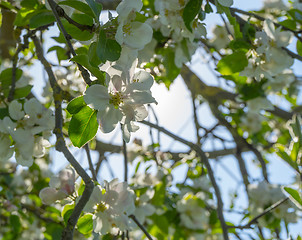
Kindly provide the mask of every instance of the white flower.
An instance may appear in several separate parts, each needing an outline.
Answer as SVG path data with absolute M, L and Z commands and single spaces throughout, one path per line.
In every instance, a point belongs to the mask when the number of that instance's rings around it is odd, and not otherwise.
M 134 214 L 133 214 L 140 223 L 142 224 L 145 222 L 145 218 L 154 214 L 156 210 L 154 206 L 149 203 L 148 202 L 153 198 L 155 191 L 152 189 L 148 189 L 146 192 L 139 197 L 136 198 L 135 204 L 136 208 Z
M 272 47 L 271 47 L 266 50 L 265 57 L 265 62 L 260 65 L 260 67 L 270 75 L 272 76 L 276 76 L 276 75 L 281 73 L 286 69 L 292 66 L 294 62 L 294 59 L 290 56 L 283 49 Z
M 149 43 L 152 39 L 153 31 L 151 27 L 151 26 L 146 23 L 144 23 L 136 21 L 124 24 L 120 24 L 118 27 L 117 32 L 115 37 L 117 42 L 121 45 L 124 44 L 131 48 L 140 50 L 143 49 L 145 45 Z
M 261 124 L 265 119 L 263 116 L 258 113 L 252 112 L 247 112 L 241 119 L 242 124 L 249 132 L 254 133 L 255 133 L 261 130 L 262 128 L 262 124 Z
M 273 22 L 269 19 L 268 19 L 264 21 L 264 23 L 263 28 L 269 38 L 275 42 L 277 47 L 285 47 L 289 45 L 292 39 L 293 35 L 291 32 L 287 31 L 281 31 L 282 27 L 281 26 L 275 29 L 275 26 Z
M 203 202 L 199 194 L 194 195 L 193 193 L 186 193 L 181 200 L 177 202 L 176 208 L 177 210 L 180 214 L 181 224 L 190 229 L 196 230 L 206 228 L 208 220 L 207 212 L 206 211 L 203 205 Z
M 146 23 L 139 22 L 134 20 L 136 16 L 136 12 L 140 11 L 143 5 L 142 0 L 124 0 L 117 6 L 118 20 L 119 23 L 115 37 L 116 41 L 121 45 L 125 44 L 127 46 L 133 49 L 137 49 L 139 50 L 144 48 L 144 46 L 150 42 L 152 38 L 153 32 L 152 28 Z
M 33 151 L 33 156 L 39 158 L 44 156 L 45 154 L 45 149 L 46 147 L 50 147 L 51 145 L 48 140 L 47 140 L 40 136 L 36 137 L 35 138 L 35 139 Z
M 116 126 L 118 122 L 124 123 L 123 129 L 125 141 L 129 142 L 130 133 L 135 131 L 139 128 L 133 124 L 132 121 L 141 121 L 147 117 L 147 112 L 143 104 L 146 104 L 156 102 L 154 98 L 151 95 L 150 89 L 153 83 L 153 79 L 151 75 L 145 71 L 141 70 L 135 73 L 134 74 L 134 69 L 130 69 L 129 79 L 122 78 L 122 72 L 112 67 L 110 67 L 107 72 L 113 73 L 109 82 L 108 87 L 96 84 L 87 89 L 84 96 L 84 101 L 98 111 L 98 118 L 101 130 L 105 133 L 111 132 Z
M 222 26 L 216 25 L 212 32 L 213 32 L 214 36 L 215 37 L 210 40 L 210 44 L 214 46 L 217 50 L 223 49 L 224 48 L 229 44 L 230 40 L 228 30 L 227 32 L 226 27 Z
M 17 163 L 23 166 L 30 166 L 33 164 L 33 160 L 32 155 L 33 157 L 34 141 L 35 140 L 30 130 L 26 130 L 21 128 L 18 128 L 11 132 L 11 135 L 15 141 L 15 147 L 16 155 L 15 155 Z
M 31 127 L 32 127 L 32 133 L 35 134 L 39 133 L 46 130 L 53 130 L 55 126 L 55 120 L 53 115 L 52 110 L 44 108 L 44 107 L 37 99 L 33 98 L 32 98 L 24 103 L 24 110 L 26 114 L 30 117 L 26 119 L 26 124 Z
M 60 171 L 59 176 L 55 176 L 51 177 L 49 184 L 50 187 L 45 188 L 40 191 L 39 196 L 41 199 L 43 203 L 48 205 L 53 203 L 58 200 L 61 200 L 67 197 L 73 193 L 75 189 L 75 173 L 73 169 L 69 168 Z
M 84 210 L 86 211 L 90 211 L 94 210 L 93 223 L 94 221 L 94 231 L 102 234 L 111 233 L 115 234 L 119 231 L 129 230 L 133 226 L 132 220 L 127 216 L 133 213 L 135 209 L 134 200 L 135 195 L 133 191 L 129 189 L 128 185 L 124 182 L 120 183 L 116 178 L 109 183 L 105 181 L 105 189 L 98 185 L 94 189 L 92 194 Z
M 247 101 L 247 105 L 250 112 L 257 113 L 259 113 L 261 109 L 268 110 L 274 110 L 274 106 L 272 105 L 270 101 L 265 98 L 261 97 L 258 97 Z
M 117 6 L 116 10 L 118 14 L 118 18 L 119 22 L 123 22 L 124 21 L 128 18 L 131 13 L 139 12 L 143 6 L 143 4 L 141 0 L 122 0 L 118 6 Z
M 25 114 L 24 113 L 22 110 L 22 104 L 17 101 L 18 100 L 13 100 L 9 105 L 9 114 L 11 118 L 15 120 L 19 120 L 23 118 Z

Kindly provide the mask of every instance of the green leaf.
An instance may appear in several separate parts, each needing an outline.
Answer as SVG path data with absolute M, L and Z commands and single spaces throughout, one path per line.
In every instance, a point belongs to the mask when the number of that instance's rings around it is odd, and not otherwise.
M 98 58 L 97 53 L 97 44 L 96 42 L 92 42 L 90 46 L 89 47 L 88 54 L 89 62 L 93 67 L 97 67 L 98 69 L 98 66 L 103 62 Z
M 30 19 L 29 24 L 30 28 L 38 28 L 38 27 L 52 23 L 55 21 L 55 18 L 52 12 L 47 10 L 45 10 L 35 15 Z
M 98 21 L 99 23 L 99 17 L 102 10 L 102 6 L 99 2 L 98 4 L 95 0 L 85 0 L 90 7 L 94 13 L 95 18 L 97 23 Z
M 59 62 L 63 60 L 67 60 L 69 59 L 69 55 L 68 57 L 67 52 L 65 48 L 58 46 L 51 46 L 53 47 L 49 48 L 47 52 L 56 51 L 57 58 Z
M 87 105 L 84 100 L 83 97 L 84 96 L 80 96 L 76 98 L 75 98 L 71 101 L 69 103 L 66 108 L 69 113 L 71 114 L 75 114 L 79 112 L 83 107 L 87 106 Z
M 98 129 L 97 115 L 97 111 L 93 110 L 89 107 L 85 106 L 77 113 L 73 115 L 69 125 L 68 131 L 69 137 L 74 146 L 79 147 L 79 148 L 86 144 L 89 141 L 95 136 Z
M 302 42 L 298 40 L 297 41 L 296 46 L 297 52 L 301 57 L 302 55 Z
M 14 99 L 18 99 L 26 97 L 29 95 L 33 86 L 31 85 L 27 85 L 27 86 L 19 88 L 16 88 L 14 92 Z
M 296 162 L 287 154 L 286 149 L 283 145 L 279 144 L 276 144 L 276 147 L 278 151 L 276 153 L 279 157 L 290 165 L 293 169 L 297 170 L 298 168 L 298 166 Z
M 39 1 L 37 0 L 22 0 L 21 2 L 21 6 L 25 8 L 32 9 L 36 8 L 39 4 Z
M 2 89 L 10 87 L 12 82 L 12 68 L 8 68 L 4 70 L 0 73 L 0 79 L 1 87 Z M 16 71 L 16 82 L 21 78 L 23 71 L 21 69 L 17 68 Z
M 244 51 L 240 51 L 242 50 L 234 52 L 230 55 L 224 57 L 218 62 L 217 67 L 217 71 L 221 73 L 223 75 L 231 75 L 238 72 L 242 71 L 248 64 L 248 61 Z
M 80 41 L 87 41 L 91 39 L 94 35 L 94 33 L 90 33 L 89 31 L 85 30 L 83 31 L 78 28 L 72 24 L 68 23 L 69 22 L 65 19 L 60 20 L 62 21 L 63 25 L 67 32 L 73 38 Z M 73 20 L 81 24 L 86 25 L 92 26 L 93 24 L 93 18 L 85 14 L 74 13 L 71 17 Z
M 223 11 L 224 13 L 225 11 L 226 16 L 227 16 L 230 23 L 233 26 L 234 30 L 234 35 L 236 39 L 239 38 L 239 39 L 243 37 L 243 35 L 241 31 L 240 26 L 235 17 L 232 15 L 229 7 L 220 6 Z
M 121 52 L 121 47 L 116 40 L 108 39 L 107 40 L 105 32 L 102 30 L 101 30 L 99 35 L 96 52 L 97 52 L 97 55 L 102 62 L 104 62 L 107 60 L 111 61 L 115 61 L 119 59 Z
M 205 6 L 205 13 L 212 13 L 213 11 L 213 10 L 211 6 L 207 0 L 207 2 Z
M 61 215 L 63 218 L 66 225 L 69 218 L 72 213 L 75 206 L 74 204 L 66 204 L 64 207 L 62 212 Z
M 163 64 L 164 64 L 166 71 L 166 77 L 172 82 L 179 74 L 180 73 L 180 69 L 175 65 L 175 54 L 173 50 L 171 49 L 167 49 L 164 54 Z
M 165 185 L 163 182 L 160 183 L 155 186 L 155 192 L 154 196 L 152 200 L 152 204 L 158 206 L 162 205 L 163 203 L 164 205 L 165 196 L 166 192 Z
M 287 19 L 281 22 L 279 22 L 279 24 L 288 28 L 291 30 L 296 31 L 296 26 L 297 28 L 296 23 L 297 22 L 291 19 Z
M 47 224 L 46 225 L 46 231 L 44 233 L 45 238 L 51 240 L 60 240 L 61 238 L 62 233 L 63 229 L 63 227 L 58 224 L 54 223 L 49 223 Z
M 8 108 L 0 108 L 0 119 L 2 120 L 4 117 L 9 116 Z
M 92 217 L 93 215 L 89 213 L 90 214 L 85 214 L 84 216 L 80 217 L 77 223 L 77 230 L 81 233 L 85 235 L 91 233 L 93 229 L 93 222 Z
M 299 191 L 288 187 L 283 187 L 284 191 L 285 191 L 290 195 L 289 197 L 292 202 L 300 209 L 302 209 L 302 204 L 301 191 L 299 194 Z
M 155 214 L 150 217 L 153 220 L 154 224 L 155 225 L 156 225 L 162 234 L 167 235 L 169 232 L 169 228 L 170 224 L 166 217 L 164 216 L 166 215 L 157 215 Z
M 229 44 L 229 46 L 232 50 L 236 50 L 240 49 L 245 51 L 246 53 L 251 47 L 251 45 L 246 41 L 242 39 L 235 39 L 237 40 L 232 40 Z
M 21 230 L 22 225 L 21 224 L 19 216 L 18 216 L 14 214 L 11 214 L 9 218 L 10 224 L 12 227 L 15 233 L 19 233 Z
M 14 23 L 14 25 L 19 26 L 25 26 L 29 24 L 29 21 L 31 17 L 35 14 L 36 14 L 35 10 L 25 8 L 21 8 L 17 13 Z
M 102 84 L 104 84 L 105 80 L 104 73 L 97 67 L 92 66 L 89 61 L 88 55 L 80 54 L 82 55 L 77 55 L 72 58 L 71 61 L 74 61 L 78 63 L 88 69 L 94 76 L 98 78 L 99 82 Z
M 192 22 L 200 11 L 201 10 L 202 0 L 190 0 L 186 5 L 183 12 L 183 17 L 182 15 L 185 25 L 190 32 L 192 32 L 191 22 L 192 24 Z
M 73 1 L 62 1 L 57 4 L 61 5 L 65 5 L 73 8 L 88 15 L 89 16 L 95 15 L 94 14 L 94 13 L 88 5 L 83 2 L 75 0 Z

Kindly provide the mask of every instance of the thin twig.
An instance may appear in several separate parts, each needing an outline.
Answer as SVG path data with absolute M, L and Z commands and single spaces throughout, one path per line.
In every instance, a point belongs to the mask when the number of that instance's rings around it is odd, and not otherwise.
M 290 198 L 287 197 L 285 198 L 280 200 L 269 207 L 263 211 L 263 212 L 252 219 L 246 224 L 242 226 L 228 226 L 228 228 L 244 229 L 251 228 L 251 225 L 256 224 L 258 220 L 258 219 L 262 217 L 276 208 L 285 202 Z
M 141 230 L 145 233 L 146 237 L 150 240 L 154 240 L 153 239 L 151 236 L 144 227 L 136 218 L 134 215 L 132 215 L 128 216 L 132 219 L 133 219 L 133 220 Z
M 66 14 L 63 8 L 58 5 L 56 6 L 56 10 L 59 16 L 64 18 L 71 24 L 75 26 L 82 31 L 86 31 L 85 30 L 90 32 L 91 33 L 92 33 L 94 29 L 94 25 L 90 26 L 91 25 L 84 25 L 79 23 L 75 21 Z
M 86 152 L 87 157 L 90 171 L 91 171 L 92 176 L 93 180 L 97 182 L 97 175 L 92 162 L 90 151 L 88 144 L 87 143 L 84 147 L 84 148 Z
M 230 8 L 230 11 L 233 12 L 241 13 L 242 14 L 253 17 L 261 21 L 265 21 L 267 19 L 259 15 L 252 12 L 248 12 L 241 9 L 235 8 Z M 296 37 L 298 39 L 302 42 L 302 38 L 298 35 L 300 32 L 301 31 L 296 31 L 289 28 L 273 21 L 273 23 L 276 27 L 280 27 L 284 30 L 286 30 L 292 32 Z
M 73 56 L 76 56 L 76 53 L 70 41 L 71 37 L 67 32 L 64 27 L 61 21 L 56 9 L 58 5 L 53 1 L 55 0 L 47 0 L 50 6 L 58 24 L 59 28 L 61 31 L 65 39 L 70 51 Z M 81 65 L 77 63 L 76 63 L 86 84 L 90 86 L 92 83 L 90 76 L 87 70 Z
M 196 97 L 194 93 L 192 92 L 191 91 L 191 96 L 193 111 L 194 121 L 196 134 L 196 138 L 197 142 L 196 140 L 197 145 L 199 145 L 200 147 L 201 141 L 201 137 L 199 133 L 200 127 L 200 126 L 197 115 L 197 110 L 195 102 L 195 97 Z
M 177 136 L 164 128 L 156 125 L 152 123 L 146 121 L 142 121 L 140 122 L 148 126 L 152 126 L 153 128 L 157 129 L 162 132 L 174 139 L 188 146 L 198 154 L 201 160 L 205 165 L 208 171 L 209 176 L 212 184 L 214 188 L 216 197 L 217 199 L 217 209 L 218 217 L 220 221 L 223 233 L 223 236 L 225 240 L 229 240 L 227 226 L 224 218 L 223 211 L 223 203 L 219 187 L 218 186 L 211 166 L 208 159 L 205 154 L 198 145 L 197 145 L 182 138 L 178 136 Z
M 16 73 L 17 69 L 18 57 L 19 54 L 23 48 L 22 44 L 18 43 L 18 46 L 16 51 L 13 57 L 12 74 L 12 80 L 11 87 L 9 92 L 8 99 L 9 102 L 13 100 L 14 98 L 15 89 L 16 83 Z

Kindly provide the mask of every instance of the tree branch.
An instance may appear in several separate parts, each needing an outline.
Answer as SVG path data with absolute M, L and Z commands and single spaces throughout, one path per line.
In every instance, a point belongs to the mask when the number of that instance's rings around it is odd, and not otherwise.
M 242 226 L 228 226 L 228 228 L 232 228 L 243 229 L 251 228 L 251 225 L 256 224 L 258 219 L 262 217 L 276 208 L 285 202 L 290 198 L 287 197 L 283 199 L 282 199 L 279 201 L 275 203 L 263 211 L 263 212 L 252 219 L 246 224 Z
M 216 182 L 216 181 L 212 168 L 206 155 L 201 149 L 199 146 L 182 138 L 179 137 L 165 129 L 154 124 L 143 120 L 143 121 L 140 122 L 146 125 L 150 126 L 164 133 L 174 139 L 186 145 L 196 152 L 199 156 L 201 160 L 205 165 L 208 171 L 209 176 L 212 184 L 214 188 L 216 197 L 217 199 L 217 209 L 218 217 L 220 221 L 223 233 L 223 236 L 225 240 L 229 240 L 227 226 L 224 218 L 223 209 L 223 202 L 221 196 L 220 190 Z
M 73 239 L 73 233 L 75 226 L 82 211 L 89 199 L 93 191 L 94 185 L 89 176 L 77 161 L 66 146 L 64 138 L 62 129 L 63 123 L 62 108 L 61 104 L 62 102 L 61 89 L 57 83 L 55 76 L 52 70 L 50 65 L 43 55 L 43 50 L 40 42 L 37 37 L 34 35 L 31 37 L 35 45 L 38 58 L 43 65 L 47 73 L 49 78 L 50 84 L 53 90 L 53 94 L 55 105 L 55 127 L 54 132 L 57 139 L 56 143 L 56 147 L 57 151 L 62 152 L 66 158 L 74 168 L 81 177 L 85 183 L 85 188 L 83 194 L 78 202 L 75 207 L 71 215 L 68 220 L 67 225 L 64 229 L 62 235 L 62 239 L 70 240 Z
M 70 51 L 73 56 L 76 56 L 76 53 L 72 45 L 70 40 L 71 38 L 70 36 L 65 29 L 61 21 L 56 9 L 58 5 L 53 1 L 55 0 L 47 0 L 50 6 L 58 24 L 59 28 L 61 31 L 65 39 Z M 86 84 L 90 86 L 92 82 L 90 78 L 90 76 L 87 70 L 81 65 L 77 63 L 76 63 Z

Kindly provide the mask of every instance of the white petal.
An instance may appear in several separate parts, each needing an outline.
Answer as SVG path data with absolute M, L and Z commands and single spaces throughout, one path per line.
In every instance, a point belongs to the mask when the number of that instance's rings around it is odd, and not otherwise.
M 112 106 L 108 106 L 105 110 L 101 111 L 98 112 L 98 116 L 97 114 L 100 124 L 100 128 L 102 132 L 107 133 L 108 133 L 114 130 L 117 124 L 122 118 L 122 114 L 120 110 L 115 108 L 114 108 L 113 104 Z
M 29 115 L 30 116 L 34 116 L 40 113 L 42 113 L 42 110 L 43 108 L 41 104 L 37 99 L 33 98 L 29 99 L 31 100 L 25 102 L 24 107 L 24 109 L 25 113 Z
M 94 109 L 99 110 L 104 110 L 109 103 L 109 98 L 108 89 L 102 85 L 96 84 L 87 89 L 84 96 L 84 101 Z
M 23 118 L 25 114 L 24 113 L 22 110 L 22 104 L 17 101 L 18 100 L 13 100 L 9 105 L 9 113 L 10 117 L 14 119 L 15 120 L 19 120 Z
M 144 104 L 153 103 L 157 103 L 157 101 L 152 97 L 151 92 L 147 91 L 143 91 L 145 92 L 135 92 L 131 93 L 131 96 L 132 100 L 130 100 L 130 102 L 125 101 L 125 103 L 134 104 Z
M 138 22 L 132 22 L 130 25 L 130 32 L 125 34 L 124 41 L 125 44 L 134 49 L 139 49 L 137 50 L 143 49 L 145 45 L 149 43 L 152 39 L 153 31 L 149 24 Z
M 150 90 L 150 89 L 152 86 L 154 81 L 152 75 L 149 73 L 145 71 L 142 70 L 134 74 L 133 78 L 134 82 L 130 84 L 133 89 L 144 91 L 142 90 Z

